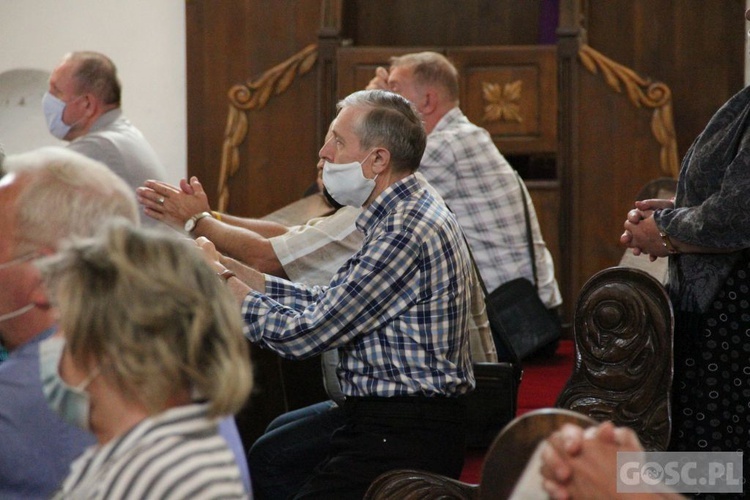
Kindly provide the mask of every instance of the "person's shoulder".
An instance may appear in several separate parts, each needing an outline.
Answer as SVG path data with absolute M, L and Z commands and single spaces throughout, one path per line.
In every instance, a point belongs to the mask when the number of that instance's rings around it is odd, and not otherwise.
M 338 220 L 336 221 L 355 220 L 361 213 L 362 209 L 357 207 L 348 206 L 344 206 L 335 211 L 334 213 L 327 217 L 320 219 L 325 219 L 331 221 Z
M 194 439 L 191 434 L 176 434 L 160 438 L 149 447 L 149 451 L 144 450 L 144 455 L 150 455 L 149 461 L 150 465 L 148 474 L 141 473 L 141 460 L 133 460 L 122 466 L 119 481 L 129 481 L 134 492 L 142 489 L 181 492 L 178 498 L 190 498 L 198 491 L 205 495 L 208 491 L 225 491 L 229 498 L 242 498 L 244 490 L 239 470 L 223 437 L 218 434 L 204 435 Z M 184 478 L 187 474 L 191 479 L 190 484 L 185 484 Z
M 432 142 L 433 144 L 437 141 L 454 145 L 459 145 L 468 141 L 475 142 L 492 142 L 491 136 L 487 130 L 475 124 L 468 119 L 459 108 L 454 108 L 445 115 L 433 131 L 428 136 L 428 143 Z
M 114 149 L 115 147 L 113 132 L 101 130 L 90 132 L 77 138 L 69 143 L 67 147 L 72 150 L 79 152 L 87 156 L 90 156 L 90 152 L 102 149 Z
M 440 226 L 449 211 L 442 199 L 434 195 L 421 184 L 419 190 L 414 193 L 409 199 L 405 200 L 403 213 L 406 214 L 402 221 L 403 225 L 410 231 L 415 231 L 420 227 L 427 229 Z
M 29 381 L 33 385 L 39 385 L 38 368 L 39 350 L 38 343 L 33 339 L 11 353 L 7 359 L 0 364 L 0 388 L 21 385 L 27 386 Z

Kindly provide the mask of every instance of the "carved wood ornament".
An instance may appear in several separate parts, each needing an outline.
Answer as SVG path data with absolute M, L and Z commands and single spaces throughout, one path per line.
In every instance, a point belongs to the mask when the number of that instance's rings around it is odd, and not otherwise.
M 232 176 L 238 171 L 240 163 L 239 156 L 239 147 L 245 140 L 248 130 L 248 111 L 262 109 L 273 96 L 283 93 L 294 81 L 298 77 L 310 71 L 316 63 L 318 53 L 316 44 L 311 44 L 290 58 L 265 72 L 256 80 L 233 86 L 228 92 L 229 104 L 228 115 L 223 144 L 218 185 L 218 211 L 226 211 L 229 201 L 229 183 Z
M 483 118 L 483 122 L 504 121 L 513 121 L 521 123 L 523 120 L 518 102 L 520 99 L 522 91 L 522 79 L 504 84 L 483 82 L 483 99 L 485 103 L 485 112 Z
M 671 305 L 665 290 L 659 281 L 643 271 L 624 267 L 616 267 L 603 270 L 592 277 L 584 286 L 579 296 L 574 320 L 576 353 L 574 371 L 558 399 L 556 406 L 576 411 L 600 421 L 611 420 L 618 426 L 627 426 L 636 431 L 647 449 L 662 450 L 668 445 L 671 427 L 670 398 L 673 370 L 672 344 L 674 323 Z
M 679 160 L 677 150 L 676 135 L 673 122 L 671 90 L 666 84 L 645 79 L 629 68 L 615 62 L 584 43 L 580 49 L 578 56 L 583 66 L 592 74 L 596 74 L 600 71 L 607 84 L 618 93 L 622 93 L 623 85 L 632 104 L 637 107 L 643 106 L 654 109 L 651 122 L 652 133 L 657 141 L 661 146 L 660 164 L 663 174 L 676 178 L 679 173 Z

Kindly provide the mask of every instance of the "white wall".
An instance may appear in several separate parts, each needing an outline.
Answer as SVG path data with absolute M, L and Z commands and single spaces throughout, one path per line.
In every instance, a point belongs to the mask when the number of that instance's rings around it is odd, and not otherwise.
M 175 182 L 186 174 L 187 153 L 186 146 L 185 0 L 0 0 L 0 122 L 3 115 L 12 117 L 16 123 L 0 123 L 0 141 L 8 154 L 29 148 L 58 142 L 46 131 L 40 104 L 41 95 L 30 80 L 21 88 L 11 88 L 10 82 L 21 82 L 17 72 L 11 73 L 14 78 L 2 78 L 15 69 L 42 70 L 48 74 L 57 64 L 65 53 L 76 50 L 94 50 L 106 54 L 116 63 L 123 88 L 122 106 L 124 113 L 144 134 L 154 148 L 167 169 L 169 181 Z M 28 122 L 19 127 L 18 117 L 24 111 L 28 116 Z

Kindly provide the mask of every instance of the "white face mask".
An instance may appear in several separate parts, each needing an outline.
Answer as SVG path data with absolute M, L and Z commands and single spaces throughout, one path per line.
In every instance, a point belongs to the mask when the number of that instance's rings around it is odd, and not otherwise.
M 35 303 L 30 303 L 13 311 L 0 315 L 0 323 L 14 318 L 26 313 L 35 307 Z M 37 254 L 33 252 L 15 258 L 7 262 L 0 264 L 0 270 L 25 262 L 34 258 L 36 258 Z
M 45 91 L 42 101 L 43 110 L 48 128 L 51 134 L 55 137 L 62 140 L 76 123 L 69 125 L 63 122 L 63 116 L 67 103 Z M 77 98 L 70 102 L 75 102 Z
M 90 429 L 89 415 L 90 411 L 90 397 L 86 389 L 99 372 L 98 368 L 93 370 L 78 386 L 70 386 L 59 376 L 59 366 L 66 340 L 62 337 L 53 335 L 39 343 L 39 354 L 40 376 L 44 395 L 51 409 L 56 412 L 67 422 L 85 430 Z
M 353 162 L 345 164 L 336 164 L 325 161 L 323 168 L 323 182 L 326 189 L 332 198 L 340 204 L 355 207 L 362 207 L 372 193 L 376 185 L 375 178 L 369 179 L 365 177 L 362 168 L 362 163 L 369 157 L 371 152 L 360 162 Z

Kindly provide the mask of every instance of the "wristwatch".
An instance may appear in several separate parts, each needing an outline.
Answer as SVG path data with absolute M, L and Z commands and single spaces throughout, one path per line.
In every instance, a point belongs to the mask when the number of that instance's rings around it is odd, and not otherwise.
M 212 212 L 205 211 L 194 215 L 187 220 L 184 226 L 184 230 L 189 233 L 192 233 L 196 226 L 198 221 L 205 217 L 213 217 Z

